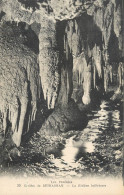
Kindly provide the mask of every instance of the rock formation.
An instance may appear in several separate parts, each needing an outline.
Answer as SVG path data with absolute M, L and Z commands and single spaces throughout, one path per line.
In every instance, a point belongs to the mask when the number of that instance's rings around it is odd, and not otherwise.
M 45 131 L 51 134 L 55 134 L 70 129 L 82 128 L 86 123 L 86 116 L 78 108 L 78 103 L 87 105 L 91 103 L 94 97 L 93 94 L 98 92 L 103 93 L 107 92 L 110 85 L 114 82 L 114 85 L 122 86 L 123 68 L 123 64 L 119 65 L 124 55 L 122 45 L 123 40 L 122 23 L 123 5 L 121 0 L 33 0 L 1 0 L 0 3 L 0 88 L 0 95 L 1 132 L 5 134 L 10 128 L 12 132 L 12 138 L 15 144 L 19 146 L 21 142 L 22 133 L 23 134 L 30 130 L 33 121 L 35 121 L 37 113 L 40 112 L 44 115 L 46 111 L 43 106 L 47 104 L 47 111 L 52 109 L 52 114 L 48 117 L 41 128 L 40 132 Z

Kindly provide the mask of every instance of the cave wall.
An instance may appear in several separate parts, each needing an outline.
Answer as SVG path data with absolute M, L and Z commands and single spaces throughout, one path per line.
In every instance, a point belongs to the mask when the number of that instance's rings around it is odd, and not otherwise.
M 1 57 L 0 66 L 0 79 L 1 83 L 0 88 L 0 111 L 2 116 L 3 128 L 5 134 L 8 129 L 8 123 L 10 123 L 12 127 L 13 135 L 13 139 L 16 145 L 20 145 L 21 140 L 19 139 L 22 137 L 17 134 L 22 134 L 23 126 L 27 132 L 30 128 L 32 121 L 34 122 L 37 109 L 37 102 L 40 98 L 41 88 L 39 72 L 38 56 L 32 50 L 25 46 L 27 39 L 23 35 L 21 28 L 14 23 L 12 24 L 8 23 L 4 23 L 0 25 L 0 59 Z M 25 125 L 24 123 L 25 120 Z
M 122 20 L 122 1 L 110 0 L 98 0 L 92 1 L 72 0 L 64 1 L 52 0 L 48 1 L 42 0 L 33 1 L 13 0 L 2 0 L 0 3 L 0 38 L 0 52 L 1 58 L 0 63 L 0 80 L 2 81 L 0 86 L 1 100 L 0 108 L 2 128 L 6 133 L 8 129 L 8 123 L 11 127 L 13 140 L 18 147 L 21 142 L 21 137 L 23 133 L 28 131 L 35 120 L 37 111 L 45 113 L 43 103 L 47 105 L 47 109 L 53 110 L 53 115 L 50 115 L 44 124 L 44 129 L 54 129 L 57 124 L 59 131 L 67 130 L 71 127 L 76 128 L 78 117 L 81 122 L 80 113 L 76 105 L 72 100 L 73 98 L 76 103 L 81 102 L 86 105 L 92 102 L 93 96 L 93 92 L 98 92 L 103 93 L 107 91 L 115 76 L 114 84 L 122 87 L 123 83 L 123 63 L 119 64 L 123 57 Z M 70 112 L 74 111 L 73 106 L 75 109 L 75 119 Z M 42 106 L 37 106 L 39 101 Z M 66 109 L 64 114 L 65 107 Z

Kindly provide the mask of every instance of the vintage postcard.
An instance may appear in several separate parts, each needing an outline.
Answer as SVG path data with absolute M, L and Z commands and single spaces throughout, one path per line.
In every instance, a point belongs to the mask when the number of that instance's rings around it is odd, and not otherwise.
M 124 194 L 123 145 L 124 141 L 123 128 L 124 119 L 123 114 L 124 57 L 124 8 L 123 0 L 0 0 L 0 195 L 47 195 L 51 194 L 72 195 L 120 195 Z

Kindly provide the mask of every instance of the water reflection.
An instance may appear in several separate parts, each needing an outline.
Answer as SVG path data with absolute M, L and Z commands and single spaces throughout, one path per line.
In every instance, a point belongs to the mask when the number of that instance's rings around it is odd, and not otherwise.
M 70 165 L 75 162 L 75 159 L 79 149 L 78 147 L 74 145 L 74 139 L 73 141 L 74 136 L 72 137 L 71 138 L 66 140 L 65 148 L 62 150 L 62 155 L 61 159 L 63 159 L 66 163 Z
M 85 151 L 89 153 L 91 153 L 95 151 L 95 145 L 91 142 L 86 142 L 85 145 L 85 149 L 86 147 Z
M 123 136 L 122 128 L 122 124 L 119 107 L 121 105 L 111 105 L 110 102 L 102 101 L 99 110 L 94 110 L 88 115 L 89 121 L 86 128 L 81 131 L 70 131 L 61 135 L 61 139 L 58 139 L 55 144 L 51 144 L 52 142 L 47 141 L 47 137 L 44 138 L 39 137 L 44 140 L 37 142 L 37 138 L 33 137 L 34 141 L 31 147 L 35 143 L 37 148 L 45 149 L 42 156 L 40 149 L 36 153 L 36 148 L 34 149 L 30 147 L 23 148 L 24 155 L 20 157 L 19 161 L 15 164 L 13 172 L 19 172 L 19 170 L 23 171 L 25 175 L 33 175 L 38 176 L 44 175 L 48 177 L 58 177 L 56 178 L 65 177 L 84 177 L 89 174 L 93 174 L 107 176 L 112 174 L 115 176 L 120 175 L 122 171 L 122 151 L 123 141 L 122 134 Z M 9 166 L 9 171 L 11 168 Z
M 53 160 L 52 161 L 57 168 L 57 170 L 54 170 L 55 174 L 64 175 L 68 175 L 74 176 L 78 169 L 78 172 L 82 172 L 78 175 L 83 175 L 83 171 L 85 171 L 88 167 L 88 171 L 94 167 L 95 167 L 94 170 L 103 170 L 103 168 L 98 168 L 96 165 L 98 160 L 99 161 L 99 167 L 102 166 L 106 166 L 107 161 L 107 157 L 102 157 L 101 152 L 102 154 L 102 150 L 107 151 L 106 140 L 107 136 L 109 137 L 109 130 L 112 134 L 113 129 L 111 128 L 121 128 L 120 114 L 120 110 L 113 110 L 109 107 L 109 103 L 105 101 L 102 101 L 100 106 L 100 110 L 91 112 L 93 116 L 92 120 L 89 120 L 87 127 L 81 132 L 76 131 L 72 136 L 67 134 L 67 138 L 62 150 L 57 153 L 61 154 L 62 155 L 58 157 Z M 115 159 L 117 159 L 116 154 L 121 153 L 117 152 L 115 154 Z M 107 155 L 111 155 L 110 150 Z M 88 159 L 90 155 L 93 159 Z M 106 155 L 105 152 L 102 156 Z M 105 134 L 107 134 L 108 131 L 108 135 Z

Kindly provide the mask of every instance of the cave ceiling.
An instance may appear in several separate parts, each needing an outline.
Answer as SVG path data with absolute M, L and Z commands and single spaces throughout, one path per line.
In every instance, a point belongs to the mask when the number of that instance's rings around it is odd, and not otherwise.
M 29 24 L 36 22 L 41 23 L 41 19 L 42 21 L 44 17 L 49 17 L 50 19 L 62 21 L 63 20 L 69 20 L 80 16 L 82 13 L 87 12 L 87 14 L 92 15 L 93 15 L 94 11 L 98 8 L 104 9 L 104 5 L 106 5 L 110 2 L 114 4 L 115 4 L 116 0 L 8 0 L 1 0 L 0 3 L 0 12 L 1 12 L 5 13 L 2 18 L 3 21 L 14 21 L 21 22 L 19 21 L 25 22 Z

